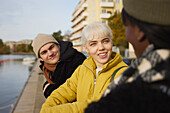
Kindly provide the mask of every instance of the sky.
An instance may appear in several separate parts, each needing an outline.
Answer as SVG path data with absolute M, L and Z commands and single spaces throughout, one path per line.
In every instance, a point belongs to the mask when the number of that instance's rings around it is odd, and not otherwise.
M 54 32 L 61 30 L 63 35 L 69 31 L 71 31 L 71 23 L 72 15 L 76 7 L 80 0 L 0 0 L 0 38 L 3 42 L 10 41 L 31 40 L 32 40 L 40 33 L 52 34 Z

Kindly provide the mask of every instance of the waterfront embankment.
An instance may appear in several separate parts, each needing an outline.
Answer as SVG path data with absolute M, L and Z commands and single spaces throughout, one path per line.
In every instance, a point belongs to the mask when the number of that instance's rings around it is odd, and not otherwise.
M 33 68 L 31 72 L 29 77 L 28 78 L 27 82 L 26 82 L 24 87 L 20 94 L 20 95 L 17 100 L 13 107 L 13 110 L 12 108 L 11 113 L 39 113 L 40 109 L 41 109 L 41 105 L 44 103 L 45 99 L 42 92 L 42 86 L 44 82 L 44 77 L 41 75 L 43 74 L 39 67 L 39 63 L 38 59 L 35 63 Z

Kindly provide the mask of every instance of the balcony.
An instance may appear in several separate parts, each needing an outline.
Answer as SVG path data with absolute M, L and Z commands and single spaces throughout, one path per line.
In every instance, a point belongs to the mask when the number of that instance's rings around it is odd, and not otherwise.
M 74 28 L 72 29 L 74 30 L 70 33 L 74 33 L 74 32 L 79 30 L 83 28 L 83 27 L 87 25 L 87 23 L 88 22 L 84 21 L 78 25 Z
M 84 8 L 87 8 L 87 3 L 85 3 L 81 6 Z
M 101 15 L 100 13 L 100 18 L 104 19 L 108 19 L 111 15 L 110 13 L 102 13 Z
M 74 26 L 81 21 L 86 17 L 87 17 L 88 13 L 87 15 L 87 12 L 83 12 L 81 16 L 79 16 L 72 24 L 72 28 Z
M 78 46 L 82 45 L 82 42 L 72 42 L 74 46 Z
M 81 37 L 81 33 L 79 33 L 75 35 L 70 38 L 70 40 L 72 40 L 77 39 Z
M 81 8 L 78 9 L 76 13 L 72 16 L 72 21 L 84 10 L 85 10 L 86 7 L 87 9 L 87 5 L 88 4 L 84 3 Z
M 101 2 L 100 5 L 100 7 L 114 7 L 114 3 L 112 2 Z

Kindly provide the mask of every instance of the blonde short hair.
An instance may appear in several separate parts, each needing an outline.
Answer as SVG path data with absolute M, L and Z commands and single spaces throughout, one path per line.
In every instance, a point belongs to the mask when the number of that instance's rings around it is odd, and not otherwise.
M 95 36 L 95 38 L 108 37 L 112 39 L 112 32 L 109 26 L 105 23 L 100 22 L 96 21 L 94 22 L 93 22 L 85 27 L 84 28 L 82 31 L 81 38 L 82 36 L 82 43 L 84 46 L 86 42 L 93 39 Z

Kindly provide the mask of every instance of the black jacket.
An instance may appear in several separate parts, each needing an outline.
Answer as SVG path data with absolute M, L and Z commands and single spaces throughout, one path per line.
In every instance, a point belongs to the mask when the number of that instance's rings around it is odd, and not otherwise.
M 103 95 L 103 96 L 98 102 L 94 102 L 90 104 L 87 108 L 85 113 L 139 113 L 170 113 L 170 106 L 169 108 L 170 102 L 170 50 L 166 49 L 158 49 L 154 47 L 154 45 L 150 44 L 143 53 L 140 58 L 136 59 L 122 75 L 121 78 L 114 81 L 111 84 L 106 90 L 107 95 Z
M 144 82 L 141 80 L 137 80 L 131 83 L 123 84 L 122 84 L 119 86 L 118 86 L 113 90 L 105 97 L 104 97 L 97 102 L 94 102 L 88 105 L 87 110 L 86 108 L 85 113 L 170 113 L 170 106 L 169 108 L 170 102 L 170 95 L 160 90 L 155 87 L 155 83 L 152 87 L 152 83 L 148 83 Z M 156 84 L 169 84 L 168 86 L 170 85 L 170 81 L 159 81 L 161 82 Z
M 83 63 L 83 62 L 86 58 L 86 56 L 72 47 L 73 46 L 71 42 L 65 41 L 59 41 L 60 47 L 60 61 L 61 62 L 57 63 L 56 68 L 54 73 L 52 72 L 51 71 L 52 75 L 51 73 L 52 76 L 51 81 L 52 81 L 56 84 L 50 84 L 46 89 L 44 93 L 44 96 L 47 98 L 52 92 L 54 90 L 64 83 L 67 79 L 68 78 L 71 76 L 74 71 L 79 65 Z M 42 69 L 42 68 L 44 64 L 44 62 L 41 62 L 40 68 Z M 43 86 L 43 90 L 44 88 L 44 87 L 48 82 L 46 81 Z

